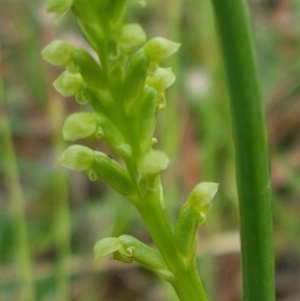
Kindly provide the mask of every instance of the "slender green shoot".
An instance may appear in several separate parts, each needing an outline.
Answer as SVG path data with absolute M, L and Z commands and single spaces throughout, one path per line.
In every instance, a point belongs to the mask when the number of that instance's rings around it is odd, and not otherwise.
M 8 118 L 5 112 L 4 93 L 2 79 L 0 79 L 0 135 L 2 152 L 5 159 L 4 166 L 4 178 L 6 183 L 13 233 L 15 246 L 14 247 L 15 252 L 13 258 L 18 269 L 19 286 L 18 289 L 18 298 L 19 298 L 25 301 L 31 301 L 35 300 L 34 283 L 34 277 L 32 269 L 30 250 L 28 236 L 24 202 L 17 161 L 11 130 Z M 0 50 L 0 63 L 1 61 L 1 48 Z
M 56 269 L 55 276 L 57 287 L 57 293 L 60 299 L 66 301 L 70 299 L 70 284 L 69 286 L 70 276 L 69 266 L 70 256 L 71 231 L 70 222 L 69 202 L 68 193 L 68 177 L 66 171 L 56 164 L 53 176 L 52 184 L 53 188 L 53 196 L 55 204 L 55 214 L 53 232 L 54 245 L 55 245 L 57 253 Z M 52 125 L 52 145 L 54 157 L 56 161 L 65 146 L 65 144 L 61 136 L 60 126 L 62 126 L 65 115 L 65 105 L 60 98 L 49 99 L 48 110 L 49 118 Z
M 243 284 L 243 301 L 250 301 L 256 300 L 265 301 L 275 301 L 274 277 L 274 265 L 271 200 L 271 191 L 268 155 L 262 100 L 254 51 L 253 41 L 247 4 L 245 0 L 234 0 L 222 1 L 212 0 L 225 66 L 230 95 L 233 133 L 235 149 L 235 154 L 241 230 L 241 241 Z

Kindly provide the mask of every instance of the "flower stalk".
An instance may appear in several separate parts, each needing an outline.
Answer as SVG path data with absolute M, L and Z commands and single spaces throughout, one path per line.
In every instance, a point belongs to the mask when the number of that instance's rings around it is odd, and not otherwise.
M 75 113 L 66 119 L 63 129 L 63 135 L 66 140 L 73 141 L 88 137 L 102 139 L 119 158 L 118 162 L 103 153 L 78 144 L 70 146 L 62 155 L 60 159 L 61 163 L 71 169 L 84 172 L 92 181 L 101 180 L 130 201 L 137 209 L 157 249 L 153 249 L 129 235 L 101 239 L 94 247 L 97 260 L 112 252 L 115 259 L 125 263 L 136 262 L 145 268 L 150 270 L 171 284 L 181 301 L 208 301 L 196 267 L 196 238 L 198 226 L 206 224 L 207 214 L 211 206 L 211 200 L 217 191 L 217 183 L 202 183 L 193 190 L 183 208 L 188 208 L 188 214 L 182 208 L 175 230 L 166 212 L 160 174 L 169 165 L 169 158 L 164 152 L 153 148 L 157 140 L 153 137 L 156 120 L 156 114 L 167 106 L 165 91 L 175 82 L 175 75 L 170 68 L 160 67 L 161 61 L 171 56 L 179 49 L 180 45 L 163 37 L 156 37 L 149 39 L 141 26 L 135 23 L 123 24 L 124 15 L 127 5 L 127 0 L 90 1 L 88 5 L 82 0 L 67 1 L 48 0 L 49 11 L 61 14 L 70 9 L 74 13 L 85 36 L 99 60 L 81 48 L 62 41 L 54 41 L 41 52 L 44 59 L 51 63 L 66 68 L 54 83 L 56 90 L 65 97 L 74 96 L 79 104 L 89 104 L 92 112 Z M 137 1 L 143 5 L 145 1 Z

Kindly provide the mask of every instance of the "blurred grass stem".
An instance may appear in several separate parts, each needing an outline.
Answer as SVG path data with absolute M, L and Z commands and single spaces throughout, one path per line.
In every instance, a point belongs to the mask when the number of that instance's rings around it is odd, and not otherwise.
M 14 239 L 15 245 L 13 250 L 15 250 L 14 259 L 17 265 L 19 273 L 19 284 L 20 289 L 18 295 L 19 300 L 30 301 L 35 301 L 34 284 L 34 278 L 32 270 L 30 251 L 27 228 L 26 218 L 24 205 L 24 201 L 20 179 L 15 150 L 8 118 L 5 111 L 4 102 L 4 89 L 2 80 L 0 78 L 0 132 L 2 152 L 4 160 L 4 176 L 6 183 L 13 233 L 11 233 Z M 0 50 L 0 61 L 1 59 L 1 48 Z
M 52 185 L 53 189 L 53 200 L 55 200 L 55 213 L 53 234 L 54 238 L 54 242 L 57 249 L 57 254 L 56 271 L 55 275 L 58 292 L 60 299 L 66 301 L 70 299 L 69 290 L 69 282 L 70 280 L 69 269 L 71 232 L 70 223 L 70 216 L 68 192 L 68 181 L 67 172 L 60 166 L 56 166 L 53 176 L 53 181 Z M 61 154 L 65 144 L 62 138 L 61 129 L 65 115 L 64 103 L 60 98 L 52 97 L 49 102 L 48 112 L 52 127 L 52 146 L 55 157 L 55 163 Z
M 212 0 L 225 66 L 229 89 L 231 105 L 232 122 L 235 150 L 235 155 L 237 178 L 241 231 L 242 270 L 243 276 L 243 301 L 250 301 L 256 300 L 265 301 L 275 301 L 274 276 L 274 263 L 272 229 L 271 200 L 271 191 L 267 147 L 260 87 L 258 79 L 250 21 L 246 0 L 226 0 L 222 1 Z

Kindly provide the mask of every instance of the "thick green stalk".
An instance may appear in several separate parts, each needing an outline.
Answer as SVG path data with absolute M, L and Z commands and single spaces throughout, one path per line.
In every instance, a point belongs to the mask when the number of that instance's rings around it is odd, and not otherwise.
M 180 301 L 208 301 L 197 271 L 196 262 L 187 267 L 184 266 L 183 259 L 176 246 L 174 233 L 166 213 L 164 209 L 161 205 L 160 200 L 149 195 L 149 198 L 142 199 L 143 203 L 139 208 L 139 212 L 152 238 L 164 259 L 169 269 L 174 274 L 176 279 L 172 284 L 173 287 Z
M 250 21 L 246 0 L 212 0 L 224 60 L 230 95 L 233 133 L 234 137 L 238 192 L 241 229 L 241 240 L 243 283 L 243 301 L 250 301 L 256 300 L 265 301 L 275 301 L 274 276 L 274 264 L 272 230 L 271 201 L 271 191 L 267 147 L 261 96 L 254 51 L 253 39 L 250 26 Z

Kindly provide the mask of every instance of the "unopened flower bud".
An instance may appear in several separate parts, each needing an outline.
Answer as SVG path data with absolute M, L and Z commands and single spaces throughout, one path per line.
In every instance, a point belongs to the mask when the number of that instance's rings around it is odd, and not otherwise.
M 175 53 L 179 49 L 180 45 L 179 43 L 173 42 L 169 40 L 162 37 L 155 37 L 146 42 L 143 48 L 146 54 L 150 61 L 159 61 L 168 57 Z
M 95 114 L 86 112 L 82 112 L 78 113 L 75 113 L 69 116 L 66 120 L 63 127 L 63 136 L 65 140 L 70 141 L 75 141 L 75 140 L 91 136 L 94 134 L 97 128 L 97 118 Z
M 93 163 L 94 159 L 94 151 L 91 149 L 87 147 L 79 145 L 73 145 L 69 147 L 68 147 L 61 156 L 60 159 L 61 164 L 71 169 L 80 171 L 80 170 L 84 171 L 89 170 Z
M 73 73 L 66 70 L 54 81 L 53 85 L 58 92 L 63 96 L 66 97 L 70 96 L 75 95 L 80 92 L 83 82 L 82 76 L 78 73 Z
M 75 46 L 69 43 L 63 41 L 57 40 L 52 42 L 43 49 L 41 53 L 42 56 L 46 61 L 55 66 L 65 66 L 69 64 L 72 60 L 74 54 L 75 48 Z
M 134 47 L 138 46 L 145 42 L 147 38 L 146 34 L 144 30 L 139 24 L 133 23 L 131 24 L 127 24 L 122 26 L 122 27 L 116 34 L 115 38 L 118 44 L 124 49 L 129 49 L 129 50 Z
M 64 13 L 70 9 L 73 4 L 73 0 L 47 0 L 47 10 L 48 12 L 57 13 Z
M 216 193 L 218 189 L 219 184 L 211 182 L 203 182 L 199 184 L 191 191 L 191 192 L 188 198 L 188 202 L 190 206 L 194 211 L 205 214 L 206 215 L 208 211 L 211 207 L 212 206 L 211 202 Z

